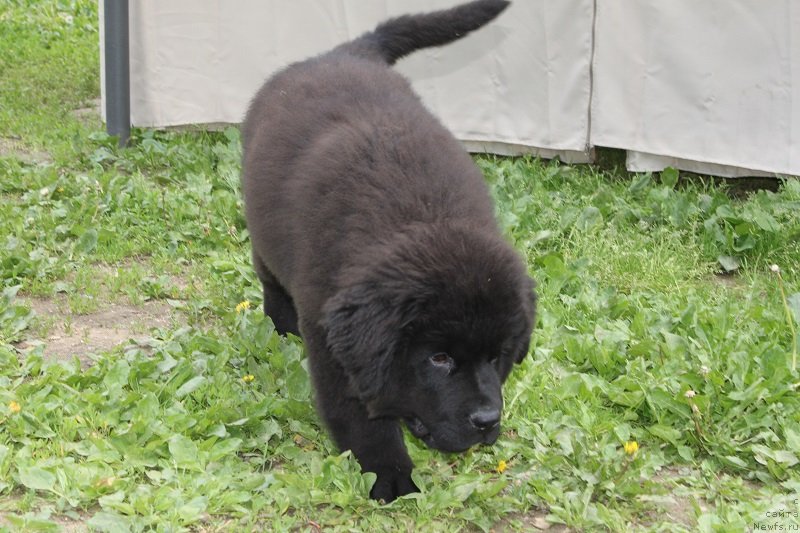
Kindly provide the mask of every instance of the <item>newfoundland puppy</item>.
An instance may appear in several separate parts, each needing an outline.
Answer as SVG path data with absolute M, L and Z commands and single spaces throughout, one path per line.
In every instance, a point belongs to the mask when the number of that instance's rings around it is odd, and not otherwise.
M 413 466 L 405 448 L 401 423 L 430 447 L 454 453 L 498 439 L 503 402 L 501 388 L 513 365 L 522 361 L 528 350 L 535 308 L 534 287 L 522 259 L 500 234 L 484 177 L 460 144 L 422 104 L 404 77 L 389 68 L 398 59 L 418 49 L 453 42 L 497 17 L 510 3 L 503 0 L 478 0 L 442 11 L 396 18 L 379 25 L 375 30 L 319 56 L 292 65 L 273 76 L 254 97 L 243 125 L 243 189 L 255 269 L 264 289 L 264 310 L 280 333 L 300 334 L 307 350 L 318 409 L 339 448 L 352 451 L 364 469 L 378 476 L 369 496 L 387 502 L 418 489 L 410 477 Z

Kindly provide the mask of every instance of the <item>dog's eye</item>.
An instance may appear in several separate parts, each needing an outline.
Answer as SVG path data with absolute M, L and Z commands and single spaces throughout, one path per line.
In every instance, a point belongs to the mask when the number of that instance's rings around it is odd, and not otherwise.
M 452 368 L 455 364 L 453 359 L 446 353 L 441 352 L 430 356 L 430 361 L 434 366 L 447 368 L 448 370 Z

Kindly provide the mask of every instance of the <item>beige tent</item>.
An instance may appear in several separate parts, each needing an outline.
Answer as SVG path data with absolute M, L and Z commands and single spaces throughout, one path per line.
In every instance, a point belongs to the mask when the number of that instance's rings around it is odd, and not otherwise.
M 658 170 L 667 165 L 723 175 L 800 174 L 800 38 L 800 3 L 788 0 L 517 0 L 492 25 L 448 47 L 424 51 L 404 60 L 397 67 L 411 79 L 426 104 L 472 150 L 506 154 L 531 153 L 573 161 L 589 161 L 593 145 L 628 149 L 628 166 L 633 170 Z M 161 126 L 240 122 L 250 97 L 268 75 L 287 64 L 315 54 L 370 29 L 388 16 L 453 6 L 460 0 L 139 0 L 130 3 L 131 73 L 131 116 L 134 126 Z

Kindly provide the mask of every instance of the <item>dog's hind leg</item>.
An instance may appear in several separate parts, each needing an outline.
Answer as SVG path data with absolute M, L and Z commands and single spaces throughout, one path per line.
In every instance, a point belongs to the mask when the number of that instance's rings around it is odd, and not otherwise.
M 254 255 L 253 259 L 255 270 L 262 284 L 264 297 L 264 313 L 272 319 L 276 331 L 283 336 L 289 333 L 300 336 L 296 310 L 292 298 L 258 257 Z

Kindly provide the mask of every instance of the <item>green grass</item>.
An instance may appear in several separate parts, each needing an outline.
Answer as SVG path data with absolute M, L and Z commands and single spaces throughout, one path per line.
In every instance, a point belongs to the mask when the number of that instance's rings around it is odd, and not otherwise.
M 337 452 L 313 411 L 301 340 L 280 338 L 258 310 L 261 294 L 251 266 L 238 186 L 239 132 L 193 133 L 135 131 L 131 148 L 120 151 L 95 119 L 78 118 L 72 112 L 98 96 L 96 1 L 0 0 L 0 140 L 13 140 L 15 147 L 0 154 L 0 525 L 14 531 L 55 531 L 65 524 L 104 531 L 243 530 L 529 530 L 543 518 L 578 530 L 735 531 L 776 522 L 788 530 L 798 518 L 767 513 L 798 511 L 800 436 L 800 376 L 791 363 L 798 342 L 788 321 L 800 322 L 800 181 L 786 180 L 777 193 L 759 192 L 738 200 L 712 181 L 678 179 L 677 173 L 629 176 L 526 159 L 477 158 L 492 187 L 503 228 L 528 259 L 540 293 L 539 317 L 530 356 L 507 383 L 505 430 L 496 445 L 453 456 L 431 451 L 408 436 L 420 492 L 383 507 L 367 498 L 372 475 L 362 475 L 352 456 Z M 183 320 L 147 332 L 146 339 L 99 354 L 87 369 L 75 359 L 53 361 L 41 344 L 19 342 L 40 338 L 59 320 L 76 320 L 111 305 L 139 306 L 150 300 L 176 309 Z M 30 310 L 34 299 L 52 300 L 70 311 L 68 316 L 43 316 Z M 637 441 L 638 453 L 626 455 L 623 443 Z M 42 162 L 30 161 L 32 151 L 50 154 Z M 252 302 L 250 309 L 235 310 L 244 299 Z M 781 279 L 769 269 L 772 263 L 781 267 Z M 733 271 L 721 277 L 721 262 Z

